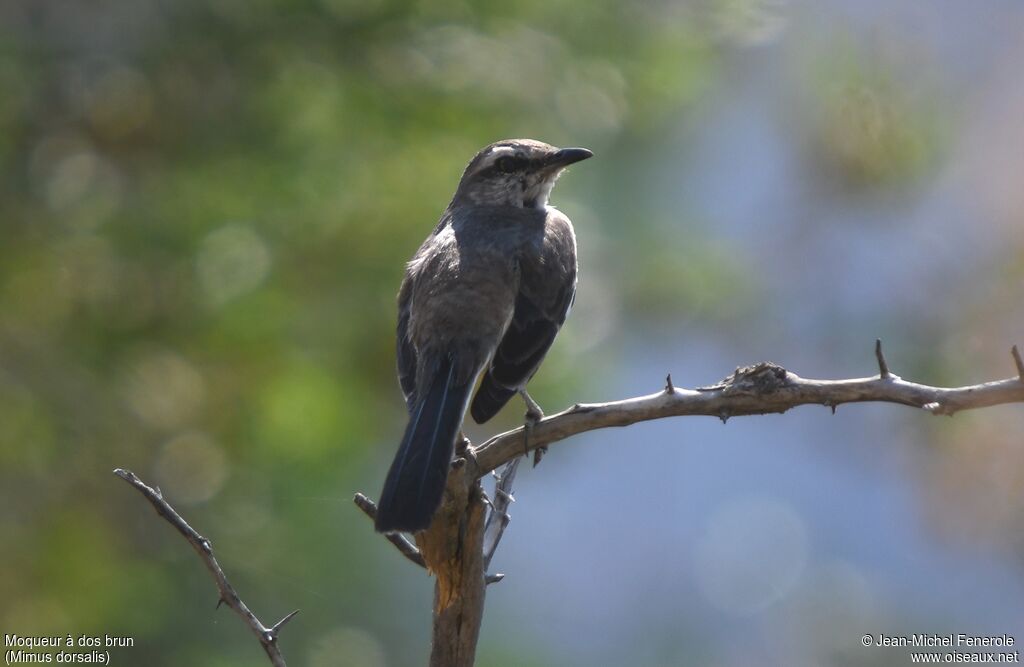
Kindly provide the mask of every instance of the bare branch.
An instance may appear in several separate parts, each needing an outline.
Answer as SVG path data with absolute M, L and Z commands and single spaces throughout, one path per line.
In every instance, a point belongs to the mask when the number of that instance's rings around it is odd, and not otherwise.
M 514 499 L 512 492 L 512 485 L 521 458 L 517 457 L 504 466 L 495 484 L 494 497 L 491 501 L 491 510 L 486 522 L 484 533 L 484 566 L 485 570 L 490 566 L 490 562 L 511 519 L 508 510 Z
M 422 555 L 415 545 L 407 538 L 403 535 L 399 533 L 387 533 L 385 536 L 405 557 L 415 564 L 421 567 L 426 567 Z M 376 520 L 377 508 L 375 503 L 363 494 L 357 492 L 353 499 L 356 505 L 372 520 Z
M 430 667 L 472 667 L 483 613 L 487 584 L 494 581 L 496 577 L 486 577 L 484 565 L 484 531 L 487 506 L 480 481 L 474 476 L 475 466 L 460 458 L 463 463 L 453 467 L 449 474 L 443 500 L 428 529 L 415 533 L 414 537 L 430 573 L 435 576 L 435 588 Z
M 805 379 L 770 362 L 737 369 L 732 376 L 713 386 L 689 390 L 674 387 L 674 392 L 661 391 L 655 394 L 606 403 L 577 404 L 566 410 L 537 422 L 530 433 L 529 449 L 542 447 L 586 431 L 675 416 L 694 415 L 713 416 L 725 420 L 732 416 L 781 413 L 800 405 L 813 404 L 824 405 L 833 409 L 840 404 L 858 402 L 890 402 L 924 409 L 934 414 L 951 415 L 958 411 L 1008 403 L 1024 402 L 1024 378 L 1014 378 L 955 388 L 935 387 L 906 381 L 890 373 L 879 343 L 875 344 L 880 374 L 874 377 L 837 380 Z M 523 436 L 521 427 L 492 437 L 474 450 L 479 475 L 486 474 L 523 453 Z
M 159 515 L 181 533 L 197 553 L 214 579 L 220 596 L 218 606 L 223 603 L 239 615 L 257 637 L 272 664 L 276 667 L 286 667 L 285 661 L 277 645 L 278 634 L 281 628 L 297 614 L 298 610 L 292 612 L 268 629 L 248 608 L 238 595 L 228 580 L 213 554 L 211 543 L 191 527 L 163 498 L 159 490 L 148 486 L 131 471 L 118 468 L 113 473 L 137 489 L 153 506 Z
M 667 375 L 664 388 L 655 394 L 606 403 L 576 404 L 560 413 L 495 436 L 475 448 L 468 444 L 461 445 L 446 485 L 445 498 L 429 529 L 415 535 L 420 558 L 436 576 L 431 667 L 466 667 L 472 665 L 487 585 L 503 578 L 501 574 L 484 575 L 507 524 L 512 480 L 521 455 L 587 431 L 674 416 L 695 415 L 715 416 L 725 422 L 732 416 L 781 413 L 799 405 L 814 404 L 827 406 L 834 412 L 839 404 L 861 402 L 889 402 L 920 408 L 938 415 L 1001 404 L 1024 402 L 1024 363 L 1016 346 L 1012 350 L 1019 377 L 969 386 L 946 388 L 908 382 L 890 372 L 879 339 L 874 348 L 880 374 L 872 377 L 836 380 L 805 379 L 771 362 L 736 369 L 731 376 L 714 385 L 690 390 L 677 388 Z M 480 477 L 508 464 L 497 481 L 490 514 L 485 523 Z M 356 502 L 373 518 L 373 504 L 357 493 Z

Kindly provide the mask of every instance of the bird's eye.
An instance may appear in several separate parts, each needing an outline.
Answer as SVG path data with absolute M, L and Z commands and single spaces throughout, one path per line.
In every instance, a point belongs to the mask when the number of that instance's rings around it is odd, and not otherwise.
M 514 158 L 510 156 L 502 156 L 495 162 L 495 166 L 499 172 L 508 173 L 515 171 L 518 165 L 518 161 Z

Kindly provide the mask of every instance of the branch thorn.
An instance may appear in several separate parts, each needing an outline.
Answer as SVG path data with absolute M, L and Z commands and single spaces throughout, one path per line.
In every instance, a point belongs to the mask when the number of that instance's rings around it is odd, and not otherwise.
M 722 423 L 726 424 L 728 420 L 731 416 L 726 410 L 722 410 L 719 414 L 718 416 Z
M 298 608 L 285 616 L 269 629 L 269 632 L 274 640 L 275 640 L 280 629 L 299 613 Z
M 1018 372 L 1018 376 L 1021 381 L 1024 382 L 1024 360 L 1022 360 L 1021 354 L 1017 346 L 1018 345 L 1013 345 L 1011 351 Z
M 881 379 L 889 379 L 892 375 L 888 367 L 886 360 L 882 351 L 882 344 L 880 339 L 876 339 L 875 349 L 875 353 L 879 368 L 879 375 Z
M 666 378 L 665 393 L 670 394 L 675 394 L 675 388 L 673 384 L 671 373 L 669 373 Z
M 488 585 L 499 582 L 504 579 L 505 575 L 504 573 L 495 573 L 493 574 L 489 574 L 485 576 L 485 583 Z
M 514 496 L 510 493 L 500 488 L 495 488 L 495 496 L 498 498 L 502 498 L 510 502 L 515 502 Z

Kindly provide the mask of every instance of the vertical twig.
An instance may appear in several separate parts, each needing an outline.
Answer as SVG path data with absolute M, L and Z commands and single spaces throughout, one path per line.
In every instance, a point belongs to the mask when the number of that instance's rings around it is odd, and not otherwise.
M 519 463 L 521 459 L 517 457 L 505 465 L 502 469 L 495 484 L 494 496 L 491 500 L 491 508 L 484 531 L 484 568 L 488 569 L 505 530 L 510 522 L 509 508 L 514 499 L 512 492 L 512 487 Z

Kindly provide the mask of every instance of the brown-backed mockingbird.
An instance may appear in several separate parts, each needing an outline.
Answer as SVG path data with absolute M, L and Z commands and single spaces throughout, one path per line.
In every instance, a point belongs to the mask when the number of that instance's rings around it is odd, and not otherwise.
M 563 324 L 574 298 L 577 272 L 576 244 L 572 225 L 565 215 L 547 204 L 556 179 L 567 166 L 593 156 L 584 148 L 558 148 L 535 140 L 502 140 L 482 149 L 467 166 L 458 187 L 440 222 L 408 263 L 398 298 L 397 354 L 399 377 L 409 412 L 409 422 L 383 487 L 376 518 L 376 529 L 381 532 L 404 531 L 413 532 L 426 529 L 440 503 L 461 425 L 478 377 L 484 375 L 469 409 L 476 423 L 484 423 L 496 414 L 518 392 L 529 405 L 528 420 L 543 416 L 524 390 Z

